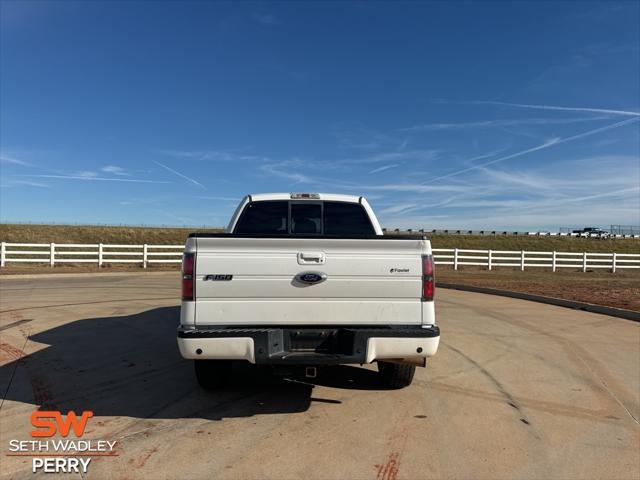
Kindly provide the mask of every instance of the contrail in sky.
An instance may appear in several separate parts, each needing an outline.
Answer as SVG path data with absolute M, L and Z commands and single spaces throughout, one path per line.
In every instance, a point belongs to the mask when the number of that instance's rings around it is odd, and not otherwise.
M 476 100 L 469 103 L 476 104 L 495 105 L 534 109 L 546 110 L 567 111 L 601 113 L 617 115 L 634 116 L 640 116 L 640 112 L 608 109 L 607 109 L 576 107 L 569 107 L 546 105 L 541 105 L 525 104 L 494 101 L 486 101 Z
M 393 168 L 400 166 L 399 164 L 391 164 L 389 165 L 383 166 L 370 171 L 369 174 L 379 173 L 380 172 Z
M 194 179 L 182 174 L 179 172 L 157 161 L 153 161 L 155 163 L 163 168 L 176 175 L 201 188 L 206 190 L 205 186 Z
M 640 120 L 637 116 L 616 123 L 563 138 L 557 138 L 531 148 L 521 151 L 480 164 L 469 167 L 438 177 L 432 179 L 422 184 L 428 184 L 440 180 L 456 176 L 469 171 L 480 169 L 489 165 L 502 162 L 525 155 L 530 153 L 548 148 L 552 146 L 561 144 L 589 136 L 612 129 L 620 127 Z
M 130 182 L 133 183 L 143 183 L 166 184 L 171 182 L 154 180 L 134 179 L 116 178 L 94 177 L 90 176 L 70 175 L 48 175 L 43 174 L 39 175 L 14 175 L 17 176 L 24 177 L 43 178 L 64 179 L 73 180 L 96 181 Z

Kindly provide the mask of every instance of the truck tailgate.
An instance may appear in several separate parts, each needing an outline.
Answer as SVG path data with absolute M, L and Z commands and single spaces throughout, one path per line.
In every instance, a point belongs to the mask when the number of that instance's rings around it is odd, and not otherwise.
M 418 239 L 365 238 L 361 239 L 321 238 L 248 238 L 231 236 L 189 238 L 187 250 L 196 251 L 195 280 L 195 317 L 198 324 L 216 325 L 273 325 L 278 324 L 301 325 L 361 325 L 423 324 L 422 279 L 421 255 L 430 253 L 428 242 Z M 325 280 L 311 284 L 302 283 L 297 276 L 305 271 L 327 276 Z

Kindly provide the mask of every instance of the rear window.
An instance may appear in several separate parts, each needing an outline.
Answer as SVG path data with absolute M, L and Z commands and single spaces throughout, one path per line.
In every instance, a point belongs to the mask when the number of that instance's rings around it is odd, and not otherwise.
M 260 201 L 249 203 L 245 208 L 238 222 L 234 232 L 238 234 L 292 235 L 374 235 L 375 231 L 364 208 L 360 204 L 341 202 L 304 202 L 274 201 Z
M 308 234 L 313 235 L 322 233 L 322 208 L 320 203 L 291 203 L 291 233 L 296 234 Z
M 375 232 L 367 214 L 361 204 L 338 202 L 324 202 L 324 233 L 330 235 L 373 235 Z
M 278 201 L 263 201 L 259 202 L 249 203 L 244 210 L 237 226 L 235 232 L 241 234 L 288 234 L 288 202 Z

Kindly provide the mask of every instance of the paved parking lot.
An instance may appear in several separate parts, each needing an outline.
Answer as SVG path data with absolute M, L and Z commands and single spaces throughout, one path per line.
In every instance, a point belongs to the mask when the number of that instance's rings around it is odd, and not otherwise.
M 419 369 L 411 388 L 387 392 L 378 385 L 372 368 L 344 367 L 327 370 L 312 382 L 275 379 L 251 370 L 238 371 L 239 384 L 214 394 L 198 389 L 190 363 L 179 358 L 175 340 L 179 293 L 178 274 L 172 273 L 21 279 L 0 278 L 0 384 L 4 397 L 0 412 L 1 478 L 21 478 L 32 475 L 30 458 L 6 456 L 9 439 L 29 440 L 29 418 L 34 409 L 93 410 L 96 416 L 88 422 L 86 438 L 116 440 L 118 457 L 93 459 L 86 478 L 302 478 L 310 479 L 525 478 L 640 478 L 640 324 L 615 318 L 512 299 L 442 289 L 437 292 L 437 313 L 442 332 L 441 350 L 426 369 Z

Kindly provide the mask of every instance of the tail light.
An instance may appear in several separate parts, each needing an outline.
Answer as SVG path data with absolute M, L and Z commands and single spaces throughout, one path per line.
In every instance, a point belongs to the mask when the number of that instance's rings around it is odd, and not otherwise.
M 423 255 L 422 258 L 422 301 L 432 301 L 434 297 L 435 282 L 434 279 L 434 263 L 432 255 Z
M 194 265 L 195 257 L 194 253 L 184 253 L 182 260 L 182 300 L 194 300 Z

